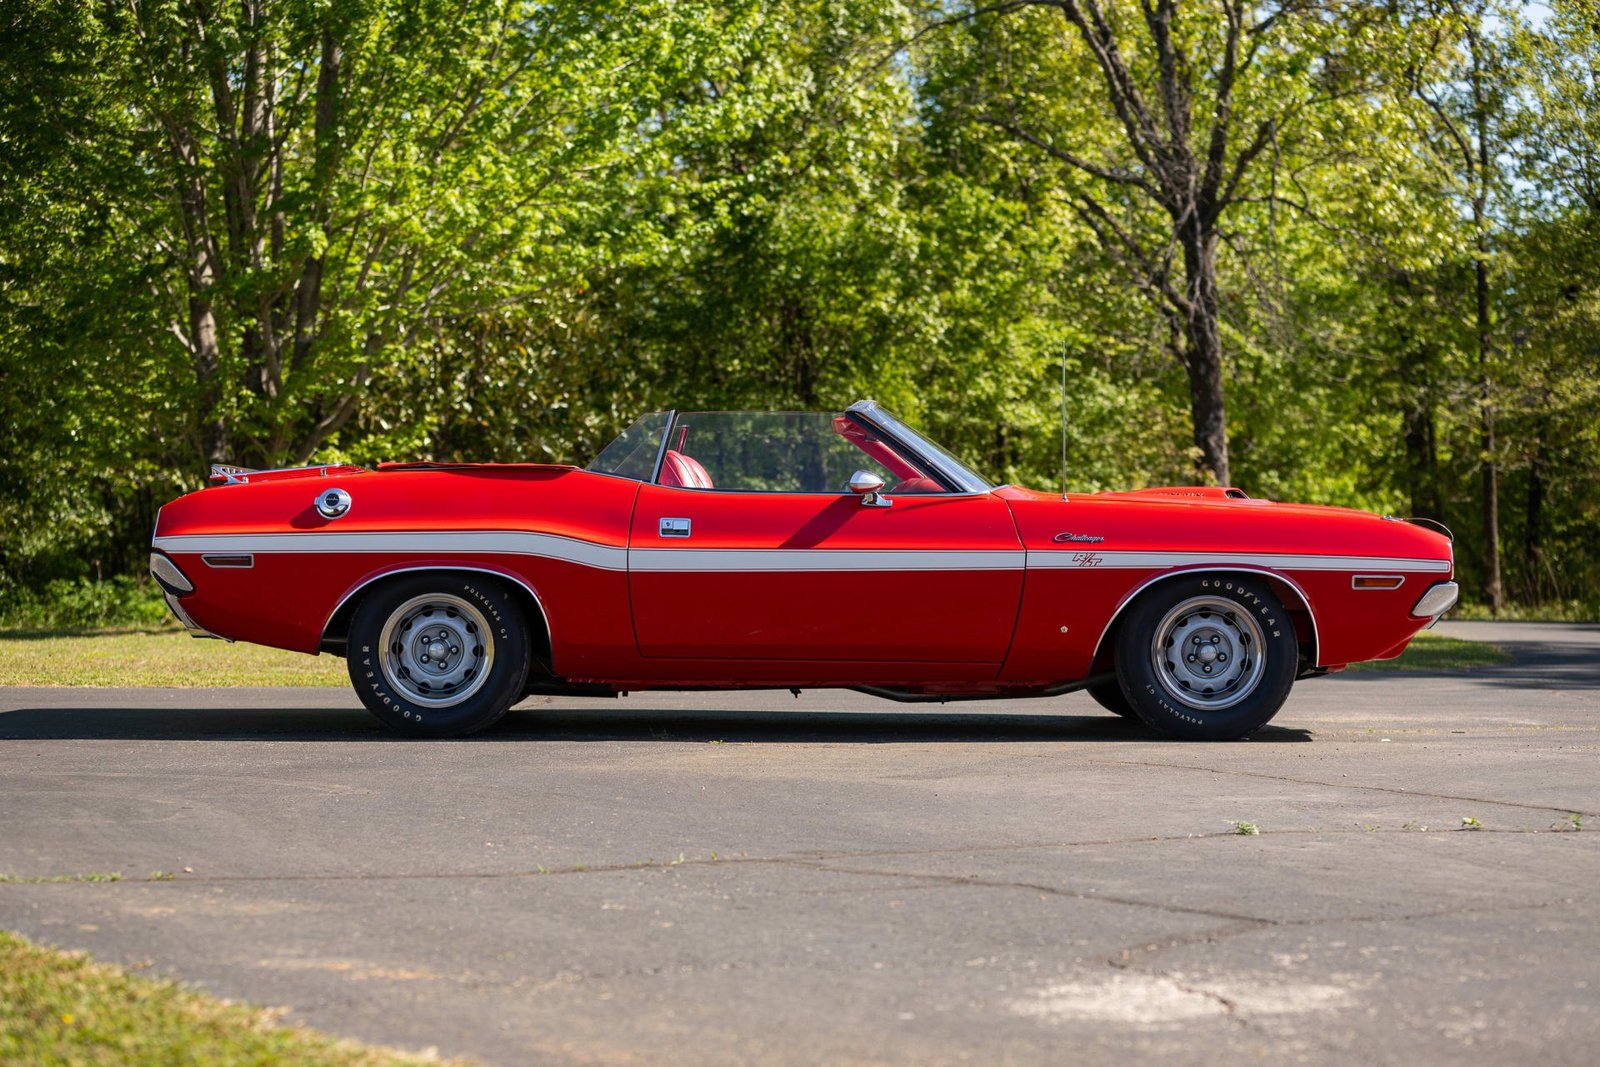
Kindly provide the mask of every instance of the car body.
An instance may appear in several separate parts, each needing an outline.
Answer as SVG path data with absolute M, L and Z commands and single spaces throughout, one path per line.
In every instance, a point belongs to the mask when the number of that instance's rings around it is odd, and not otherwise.
M 261 471 L 216 467 L 212 485 L 164 506 L 153 538 L 152 567 L 178 617 L 194 634 L 347 657 L 356 690 L 378 717 L 405 732 L 443 736 L 482 728 L 529 692 L 605 695 L 635 690 L 847 687 L 906 701 L 1044 695 L 1086 688 L 1105 706 L 1181 738 L 1239 737 L 1272 718 L 1295 679 L 1397 654 L 1456 600 L 1451 539 L 1422 525 L 1354 510 L 1258 501 L 1233 488 L 1193 486 L 1066 496 L 992 484 L 873 402 L 830 413 L 662 412 L 641 418 L 589 465 L 409 463 Z

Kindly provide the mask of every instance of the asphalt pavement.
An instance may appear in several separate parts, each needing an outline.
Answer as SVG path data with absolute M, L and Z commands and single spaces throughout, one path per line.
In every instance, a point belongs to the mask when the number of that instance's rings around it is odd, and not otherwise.
M 220 996 L 289 1008 L 291 1018 L 345 1036 L 502 1064 L 1126 1063 L 1131 1056 L 1173 1063 L 1594 1064 L 1600 1033 L 1600 626 L 1444 624 L 1443 632 L 1503 642 L 1516 662 L 1466 673 L 1341 675 L 1300 683 L 1275 723 L 1244 743 L 1162 742 L 1077 694 L 1048 700 L 901 706 L 843 693 L 639 694 L 618 700 L 532 700 L 486 736 L 458 742 L 393 741 L 345 690 L 0 690 L 0 873 L 23 878 L 122 872 L 120 883 L 0 884 L 0 927 L 192 982 Z

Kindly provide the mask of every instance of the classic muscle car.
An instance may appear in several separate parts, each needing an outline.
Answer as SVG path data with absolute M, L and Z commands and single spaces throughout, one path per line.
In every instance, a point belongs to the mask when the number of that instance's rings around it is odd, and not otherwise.
M 408 736 L 454 736 L 484 729 L 529 694 L 610 695 L 636 690 L 843 687 L 902 701 L 1047 696 L 1083 689 L 1106 708 L 1178 739 L 1237 739 L 1264 725 L 1281 708 L 1295 680 L 1394 655 L 1456 602 L 1451 539 L 1418 523 L 1348 509 L 1272 503 L 1226 487 L 1176 487 L 1094 494 L 1052 494 L 993 484 L 873 401 L 835 413 L 663 412 L 641 417 L 587 465 L 400 463 L 261 471 L 217 466 L 210 485 L 164 506 L 156 526 L 150 567 L 175 614 L 193 634 L 345 657 L 355 691 L 378 719 Z

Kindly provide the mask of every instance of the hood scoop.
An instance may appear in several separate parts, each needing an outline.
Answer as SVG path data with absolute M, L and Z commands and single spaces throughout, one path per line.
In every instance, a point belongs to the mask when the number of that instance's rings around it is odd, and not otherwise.
M 1165 486 L 1132 491 L 1116 491 L 1099 494 L 1104 496 L 1142 498 L 1184 498 L 1213 501 L 1226 500 L 1251 500 L 1244 491 L 1233 487 L 1215 486 Z

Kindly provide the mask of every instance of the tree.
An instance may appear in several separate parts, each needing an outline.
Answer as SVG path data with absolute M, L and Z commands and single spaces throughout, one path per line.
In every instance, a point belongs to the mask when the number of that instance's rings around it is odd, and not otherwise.
M 413 376 L 414 352 L 457 320 L 576 281 L 626 236 L 582 247 L 564 239 L 611 200 L 590 194 L 616 169 L 633 165 L 640 126 L 663 87 L 693 75 L 694 46 L 680 62 L 637 63 L 639 55 L 705 34 L 698 15 L 674 6 L 542 4 L 513 0 L 330 5 L 249 0 L 220 6 L 201 0 L 94 8 L 70 43 L 93 56 L 78 82 L 87 86 L 85 114 L 56 120 L 67 146 L 48 175 L 50 208 L 60 213 L 91 201 L 115 217 L 120 247 L 148 266 L 145 279 L 161 312 L 126 327 L 145 350 L 178 346 L 194 389 L 192 447 L 197 458 L 271 464 L 304 462 L 340 433 L 381 379 Z M 127 294 L 107 289 L 101 313 L 109 317 Z M 71 163 L 92 154 L 100 161 L 86 172 Z
M 1489 0 L 1475 0 L 1469 3 L 1447 0 L 1434 14 L 1444 33 L 1459 41 L 1458 60 L 1439 80 L 1419 72 L 1413 90 L 1431 111 L 1443 136 L 1428 142 L 1457 177 L 1470 214 L 1474 339 L 1477 360 L 1481 506 L 1483 593 L 1492 614 L 1500 613 L 1504 597 L 1501 562 L 1499 464 L 1496 430 L 1495 359 L 1495 296 L 1491 275 L 1494 253 L 1491 202 L 1505 179 L 1500 160 L 1507 147 L 1503 134 L 1509 85 L 1496 42 L 1488 37 L 1490 17 L 1510 17 Z
M 1201 472 L 1224 483 L 1230 480 L 1224 387 L 1222 282 L 1218 264 L 1229 209 L 1259 193 L 1255 175 L 1309 111 L 1324 101 L 1360 92 L 1365 86 L 1357 53 L 1332 47 L 1338 35 L 1365 21 L 1359 4 L 1289 2 L 1264 6 L 1224 0 L 1212 3 L 1146 0 L 1137 5 L 1096 0 L 1018 0 L 972 7 L 949 21 L 973 21 L 1046 11 L 1064 22 L 1072 45 L 1057 45 L 1050 26 L 1033 17 L 1017 35 L 1019 56 L 994 76 L 991 94 L 974 116 L 1046 154 L 1066 169 L 1065 194 L 1078 217 L 1096 233 L 1105 255 L 1124 266 L 1132 283 L 1147 293 L 1167 322 L 1170 349 L 1187 374 L 1194 442 Z

